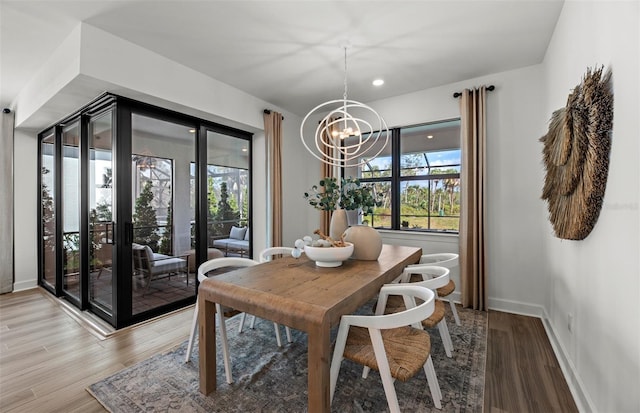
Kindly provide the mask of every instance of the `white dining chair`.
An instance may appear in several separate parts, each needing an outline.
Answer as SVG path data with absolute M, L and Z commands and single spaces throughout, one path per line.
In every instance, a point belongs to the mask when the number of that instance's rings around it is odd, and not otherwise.
M 394 385 L 395 378 L 405 382 L 415 375 L 420 369 L 424 370 L 433 402 L 436 408 L 441 409 L 441 392 L 430 353 L 431 346 L 429 333 L 423 330 L 420 323 L 431 315 L 434 310 L 435 293 L 427 288 L 411 284 L 386 284 L 380 291 L 379 297 L 380 311 L 373 316 L 359 315 L 348 315 L 342 316 L 338 331 L 330 369 L 330 400 L 333 400 L 338 377 L 342 362 L 345 358 L 363 365 L 368 369 L 374 369 L 379 371 L 389 408 L 392 413 L 399 413 L 400 409 Z M 383 315 L 382 312 L 386 306 L 388 296 L 397 297 L 404 301 L 406 309 L 398 313 Z M 416 305 L 415 297 L 422 300 L 422 304 Z
M 455 253 L 435 253 L 433 254 L 428 254 L 422 255 L 418 265 L 421 264 L 429 264 L 448 268 L 451 270 L 459 266 L 459 255 Z M 443 299 L 449 302 L 452 314 L 457 325 L 461 325 L 460 319 L 455 304 L 451 295 L 455 290 L 456 287 L 454 281 L 450 279 L 448 284 L 438 289 L 438 298 Z
M 233 267 L 249 267 L 259 264 L 259 262 L 248 258 L 232 257 L 224 257 L 222 258 L 215 258 L 202 263 L 198 268 L 198 281 L 203 282 L 207 277 L 207 273 L 217 269 Z M 220 330 L 226 379 L 229 384 L 233 383 L 229 350 L 228 345 L 226 325 L 225 320 L 225 314 L 235 315 L 239 313 L 234 310 L 229 308 L 224 308 L 216 303 L 216 312 L 218 316 L 218 323 Z M 189 362 L 198 325 L 199 297 L 195 305 L 191 331 L 185 358 L 185 362 Z M 276 330 L 276 337 L 279 343 L 279 329 L 277 323 L 273 323 Z
M 287 257 L 292 255 L 294 248 L 290 247 L 286 247 L 280 246 L 282 247 L 268 247 L 261 251 L 259 258 L 260 262 L 264 262 L 271 261 L 275 255 L 282 255 Z
M 431 315 L 422 321 L 422 325 L 426 328 L 430 328 L 437 327 L 439 331 L 447 357 L 452 358 L 453 345 L 445 318 L 445 306 L 442 300 L 438 299 L 437 289 L 448 284 L 450 271 L 448 268 L 423 264 L 406 266 L 402 274 L 400 282 L 424 287 L 434 291 L 436 298 L 434 305 L 435 309 Z M 387 313 L 393 313 L 402 311 L 405 309 L 403 301 L 398 297 L 392 297 L 388 301 L 384 310 Z M 419 281 L 411 275 L 417 275 L 422 279 Z M 379 309 L 377 307 L 377 311 L 384 311 Z

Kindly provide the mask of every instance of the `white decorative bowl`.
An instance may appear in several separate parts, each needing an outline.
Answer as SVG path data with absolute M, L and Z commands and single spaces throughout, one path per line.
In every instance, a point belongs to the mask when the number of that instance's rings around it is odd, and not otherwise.
M 305 254 L 312 260 L 315 261 L 316 265 L 320 267 L 336 267 L 341 266 L 343 261 L 347 260 L 352 255 L 354 247 L 352 243 L 346 243 L 346 247 L 319 247 L 305 246 L 304 249 Z

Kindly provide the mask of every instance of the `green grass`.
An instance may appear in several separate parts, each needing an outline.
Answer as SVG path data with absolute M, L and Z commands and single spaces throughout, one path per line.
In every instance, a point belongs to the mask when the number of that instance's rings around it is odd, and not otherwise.
M 408 229 L 420 229 L 424 230 L 449 231 L 455 232 L 459 231 L 459 217 L 436 216 L 432 216 L 430 222 L 431 226 L 429 228 L 429 222 L 428 217 L 413 217 L 401 216 L 401 221 L 409 221 Z M 375 216 L 373 222 L 375 227 L 391 228 L 391 216 Z

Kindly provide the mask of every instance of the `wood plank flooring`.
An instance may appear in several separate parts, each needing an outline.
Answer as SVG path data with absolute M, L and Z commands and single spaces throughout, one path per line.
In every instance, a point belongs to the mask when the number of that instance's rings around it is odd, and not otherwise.
M 490 310 L 487 349 L 487 361 L 485 378 L 484 413 L 517 412 L 574 412 L 578 411 L 540 319 Z
M 188 337 L 193 309 L 188 308 L 157 320 L 119 331 L 105 338 L 84 328 L 64 311 L 46 292 L 35 289 L 23 292 L 0 295 L 0 412 L 104 412 L 103 407 L 84 389 L 98 380 L 160 352 L 166 351 L 178 345 Z M 577 412 L 576 408 L 539 319 L 498 312 L 489 312 L 489 323 L 484 412 L 488 413 L 509 412 Z

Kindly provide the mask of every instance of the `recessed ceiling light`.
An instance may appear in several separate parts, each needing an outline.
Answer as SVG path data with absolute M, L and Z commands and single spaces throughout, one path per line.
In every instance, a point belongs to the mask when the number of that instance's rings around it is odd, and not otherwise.
M 249 150 L 246 148 L 242 148 L 243 153 L 244 152 L 247 152 Z
M 427 139 L 432 139 L 433 137 L 433 135 L 429 135 L 428 134 Z
M 377 79 L 373 80 L 372 84 L 375 86 L 380 86 L 384 84 L 384 80 L 382 79 Z
M 189 129 L 189 133 L 194 133 L 197 131 L 194 129 Z

